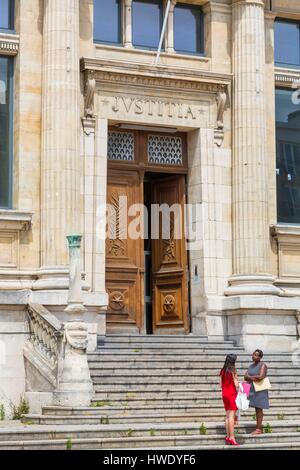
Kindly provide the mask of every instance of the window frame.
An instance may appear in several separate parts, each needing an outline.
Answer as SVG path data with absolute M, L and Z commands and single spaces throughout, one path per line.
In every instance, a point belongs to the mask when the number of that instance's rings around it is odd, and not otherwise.
M 155 47 L 151 47 L 146 45 L 138 45 L 134 43 L 133 34 L 134 25 L 133 18 L 133 5 L 134 1 L 138 3 L 160 3 L 161 7 L 160 20 L 159 28 L 161 36 L 161 34 L 163 23 L 165 11 L 165 6 L 163 1 L 161 0 L 156 1 L 148 0 L 132 0 L 131 22 L 132 30 L 132 44 L 133 48 L 148 51 L 157 51 L 159 44 Z M 165 39 L 163 39 L 161 51 L 165 51 Z
M 14 33 L 15 31 L 15 1 L 13 0 L 9 0 L 9 28 L 1 28 L 0 26 L 0 33 Z M 1 3 L 1 0 L 0 1 Z
M 298 29 L 299 35 L 298 33 L 299 49 L 299 63 L 297 64 L 292 64 L 281 62 L 277 62 L 275 53 L 276 49 L 276 45 L 275 38 L 276 40 L 275 33 L 275 25 L 274 28 L 274 60 L 275 66 L 283 68 L 285 68 L 300 69 L 300 19 L 298 20 L 291 19 L 289 18 L 277 17 L 275 20 L 274 25 L 277 23 L 284 23 L 298 25 Z
M 277 172 L 278 156 L 279 148 L 281 143 L 283 142 L 279 141 L 277 129 L 276 108 L 275 106 L 275 161 L 275 165 L 276 171 L 275 175 L 276 179 L 276 216 L 277 224 L 282 225 L 289 226 L 291 225 L 296 226 L 300 226 L 300 219 L 299 222 L 291 221 L 283 221 L 279 220 L 279 200 L 278 193 L 279 195 L 278 178 Z M 292 93 L 296 90 L 288 86 L 283 86 L 277 85 L 279 86 L 275 86 L 275 100 L 277 91 L 284 91 Z M 299 144 L 296 142 L 290 142 L 290 144 Z
M 8 136 L 8 193 L 7 197 L 8 203 L 5 207 L 0 204 L 0 209 L 12 209 L 13 203 L 13 143 L 14 125 L 14 121 L 13 117 L 14 113 L 14 58 L 10 56 L 0 55 L 0 57 L 6 58 L 8 62 L 8 80 L 7 82 L 9 87 L 8 100 L 9 98 L 8 109 L 9 117 L 8 121 L 9 125 Z
M 119 5 L 118 26 L 118 32 L 119 40 L 118 42 L 106 41 L 100 39 L 96 39 L 95 34 L 95 13 L 94 11 L 93 18 L 93 40 L 94 44 L 102 44 L 107 45 L 114 46 L 118 47 L 123 45 L 123 33 L 124 15 L 123 0 L 117 0 Z
M 205 54 L 205 30 L 204 32 L 205 24 L 205 20 L 203 10 L 201 6 L 199 5 L 193 4 L 183 3 L 177 2 L 174 8 L 173 24 L 174 50 L 177 53 L 186 55 L 199 56 L 204 56 Z M 186 51 L 178 49 L 176 49 L 175 44 L 175 12 L 176 8 L 198 10 L 200 15 L 200 20 L 199 24 L 200 30 L 200 46 L 199 44 L 200 51 L 198 52 Z

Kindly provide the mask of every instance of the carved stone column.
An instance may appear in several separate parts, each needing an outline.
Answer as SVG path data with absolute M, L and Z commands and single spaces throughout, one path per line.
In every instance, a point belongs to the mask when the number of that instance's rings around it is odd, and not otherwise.
M 68 253 L 65 235 L 81 230 L 80 211 L 80 160 L 79 139 L 80 135 L 79 78 L 79 0 L 44 0 L 43 54 L 43 83 L 42 106 L 42 183 L 41 192 L 42 206 L 41 211 L 42 221 L 42 269 L 55 277 L 60 271 L 66 276 L 64 271 L 68 263 Z M 44 288 L 56 286 L 46 281 L 44 276 Z
M 233 115 L 234 113 L 233 168 L 233 260 L 234 275 L 230 280 L 230 286 L 226 294 L 230 295 L 247 294 L 276 294 L 280 291 L 273 285 L 274 279 L 269 273 L 269 238 L 267 176 L 265 85 L 265 45 L 264 2 L 260 0 L 232 0 L 232 23 L 234 91 Z

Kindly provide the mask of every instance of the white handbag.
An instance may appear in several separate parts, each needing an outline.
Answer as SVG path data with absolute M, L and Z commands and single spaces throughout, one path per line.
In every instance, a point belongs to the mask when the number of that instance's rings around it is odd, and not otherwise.
M 236 405 L 238 409 L 239 410 L 244 411 L 248 410 L 249 406 L 249 401 L 245 392 L 244 391 L 242 384 L 239 384 L 239 390 L 238 394 L 236 398 Z

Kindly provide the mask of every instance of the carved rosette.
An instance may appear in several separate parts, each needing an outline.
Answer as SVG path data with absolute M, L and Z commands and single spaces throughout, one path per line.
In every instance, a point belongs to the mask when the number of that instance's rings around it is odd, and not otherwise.
M 176 301 L 174 296 L 170 294 L 168 294 L 164 297 L 163 306 L 164 312 L 169 315 L 174 313 L 176 305 Z
M 120 311 L 124 309 L 126 302 L 125 303 L 125 298 L 123 293 L 119 291 L 112 291 L 109 295 L 109 307 L 114 311 Z

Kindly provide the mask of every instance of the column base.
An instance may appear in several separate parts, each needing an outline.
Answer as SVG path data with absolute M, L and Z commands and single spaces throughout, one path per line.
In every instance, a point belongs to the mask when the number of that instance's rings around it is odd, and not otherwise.
M 282 290 L 274 285 L 275 277 L 267 274 L 258 274 L 254 275 L 236 275 L 232 276 L 229 280 L 229 286 L 226 290 L 224 294 L 227 296 L 244 295 L 280 295 Z

